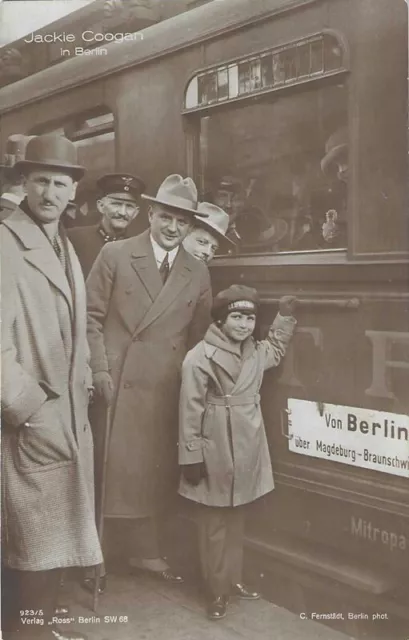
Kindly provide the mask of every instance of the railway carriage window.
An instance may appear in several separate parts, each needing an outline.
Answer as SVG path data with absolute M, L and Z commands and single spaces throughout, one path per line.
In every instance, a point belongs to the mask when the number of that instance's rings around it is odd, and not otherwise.
M 260 253 L 332 249 L 346 249 L 347 215 L 346 209 L 348 168 L 347 113 L 347 89 L 343 76 L 345 72 L 342 49 L 335 36 L 324 34 L 199 73 L 188 85 L 185 98 L 186 114 L 195 112 L 198 165 L 195 172 L 203 197 L 226 209 L 230 216 L 230 235 L 238 244 L 240 253 Z
M 201 118 L 199 138 L 201 185 L 204 196 L 227 210 L 231 218 L 230 233 L 238 239 L 241 252 L 255 253 L 277 251 L 346 248 L 347 147 L 346 124 L 346 91 L 343 85 L 329 87 L 285 96 L 214 113 Z M 257 68 L 249 65 L 245 80 L 249 85 L 257 83 Z
M 100 216 L 95 207 L 96 197 L 95 183 L 98 178 L 105 173 L 115 172 L 115 141 L 114 120 L 112 112 L 95 113 L 80 114 L 52 125 L 38 127 L 33 133 L 59 133 L 71 139 L 77 147 L 79 163 L 87 169 L 86 174 L 79 184 L 76 198 L 77 210 L 75 214 L 75 218 L 67 219 L 67 223 L 88 225 L 98 221 Z M 67 214 L 72 217 L 75 213 Z

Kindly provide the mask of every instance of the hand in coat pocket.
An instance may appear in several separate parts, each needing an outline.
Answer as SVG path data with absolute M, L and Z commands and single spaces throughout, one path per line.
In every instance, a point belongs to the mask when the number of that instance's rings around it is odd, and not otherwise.
M 195 464 L 182 465 L 182 472 L 184 477 L 187 482 L 193 486 L 197 486 L 203 478 L 205 478 L 207 475 L 206 467 L 204 462 L 194 463 Z
M 20 427 L 18 434 L 18 445 L 17 450 L 18 464 L 21 470 L 29 472 L 39 470 L 50 464 L 66 463 L 72 459 L 72 453 L 67 434 L 64 429 L 64 425 L 57 408 L 58 400 L 49 400 L 41 406 L 39 410 L 32 415 L 24 426 Z

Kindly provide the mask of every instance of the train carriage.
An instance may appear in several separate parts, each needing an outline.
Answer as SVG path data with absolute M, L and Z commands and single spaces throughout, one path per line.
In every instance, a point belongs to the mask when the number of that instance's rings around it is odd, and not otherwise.
M 152 194 L 166 175 L 177 172 L 194 177 L 202 197 L 228 209 L 237 250 L 214 259 L 210 269 L 216 292 L 234 281 L 257 287 L 263 299 L 261 322 L 266 327 L 282 294 L 295 293 L 300 300 L 298 333 L 282 368 L 266 376 L 261 395 L 277 486 L 274 492 L 254 506 L 246 537 L 254 568 L 259 566 L 274 600 L 302 612 L 318 611 L 344 613 L 337 623 L 353 634 L 366 614 L 407 619 L 409 536 L 409 352 L 407 104 L 408 31 L 407 6 L 401 0 L 216 0 L 137 32 L 131 39 L 91 48 L 88 55 L 75 52 L 75 43 L 63 62 L 0 89 L 0 143 L 3 148 L 9 135 L 61 131 L 77 143 L 81 161 L 89 170 L 78 194 L 84 215 L 92 205 L 94 180 L 99 174 L 115 170 L 142 174 Z M 142 230 L 147 221 L 142 215 L 137 219 Z

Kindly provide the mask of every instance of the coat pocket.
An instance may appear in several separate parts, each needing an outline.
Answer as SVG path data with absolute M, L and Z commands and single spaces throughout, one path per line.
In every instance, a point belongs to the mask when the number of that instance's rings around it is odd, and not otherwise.
M 70 445 L 70 439 L 57 409 L 54 401 L 47 401 L 35 415 L 35 420 L 28 426 L 20 427 L 17 434 L 16 463 L 20 471 L 24 473 L 31 473 L 46 470 L 70 463 L 73 459 L 73 451 Z

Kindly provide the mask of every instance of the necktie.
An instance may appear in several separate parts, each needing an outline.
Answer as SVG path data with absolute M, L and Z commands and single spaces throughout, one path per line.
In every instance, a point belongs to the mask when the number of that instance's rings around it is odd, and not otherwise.
M 165 284 L 169 274 L 170 268 L 168 256 L 168 252 L 166 252 L 165 257 L 162 262 L 160 267 L 159 272 L 162 278 L 163 284 Z
M 52 244 L 55 252 L 58 258 L 59 259 L 64 270 L 65 273 L 66 269 L 66 258 L 63 243 L 60 235 L 57 233 L 54 237 Z

